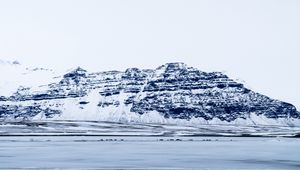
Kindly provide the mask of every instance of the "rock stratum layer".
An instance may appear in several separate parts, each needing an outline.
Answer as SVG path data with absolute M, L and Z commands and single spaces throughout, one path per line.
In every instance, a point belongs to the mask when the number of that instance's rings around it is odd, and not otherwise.
M 242 84 L 231 79 L 226 75 L 220 72 L 204 72 L 181 63 L 169 63 L 154 69 L 147 69 L 129 68 L 125 72 L 117 71 L 111 71 L 90 73 L 79 67 L 63 75 L 53 76 L 48 84 L 41 84 L 34 86 L 20 86 L 16 91 L 9 95 L 4 95 L 0 93 L 0 119 L 35 119 L 42 120 L 46 119 L 75 120 L 92 120 L 96 121 L 100 120 L 129 121 L 147 121 L 151 122 L 160 121 L 164 122 L 169 120 L 180 121 L 182 120 L 187 121 L 202 120 L 199 122 L 221 122 L 225 123 L 240 122 L 252 123 L 255 124 L 273 122 L 289 122 L 300 119 L 300 114 L 292 104 L 272 99 L 264 95 L 255 92 L 247 88 Z M 41 69 L 27 69 L 27 74 L 34 74 L 37 72 L 51 72 L 51 70 Z M 38 82 L 40 80 L 28 80 Z

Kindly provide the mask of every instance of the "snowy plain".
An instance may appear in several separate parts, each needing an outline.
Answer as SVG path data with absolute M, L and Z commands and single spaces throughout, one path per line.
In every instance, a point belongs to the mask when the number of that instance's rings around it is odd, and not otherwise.
M 133 169 L 210 169 L 214 170 L 233 169 L 247 170 L 254 169 L 300 169 L 300 138 L 269 138 L 225 137 L 142 137 L 108 137 L 92 136 L 88 137 L 76 136 L 69 137 L 59 136 L 52 137 L 40 136 L 22 137 L 18 136 L 14 137 L 0 137 L 0 169 L 17 169 L 21 168 L 34 169 Z
M 248 126 L 226 125 L 210 125 L 188 126 L 172 124 L 141 124 L 137 123 L 72 121 L 48 121 L 28 122 L 2 122 L 0 126 L 0 169 L 198 169 L 225 170 L 229 169 L 248 170 L 257 169 L 261 170 L 276 169 L 300 169 L 300 148 L 299 127 L 279 126 Z

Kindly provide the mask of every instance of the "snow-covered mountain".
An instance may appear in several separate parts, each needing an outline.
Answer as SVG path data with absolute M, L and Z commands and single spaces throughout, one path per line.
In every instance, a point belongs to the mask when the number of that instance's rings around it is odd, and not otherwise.
M 0 60 L 0 96 L 10 96 L 14 94 L 18 89 L 19 88 L 26 87 L 30 87 L 32 91 L 33 91 L 41 85 L 44 85 L 57 81 L 54 77 L 55 77 L 60 75 L 56 73 L 53 71 L 54 70 L 35 67 L 26 67 L 21 64 L 17 61 L 9 62 L 11 61 Z
M 300 114 L 292 104 L 275 100 L 246 88 L 243 84 L 236 82 L 221 72 L 204 72 L 181 63 L 168 63 L 155 69 L 146 69 L 130 68 L 125 71 L 111 71 L 91 73 L 79 67 L 63 74 L 56 73 L 52 70 L 40 68 L 25 68 L 17 62 L 8 62 L 0 61 L 1 80 L 0 85 L 0 118 L 5 120 L 18 119 L 41 120 L 74 120 L 143 122 L 154 123 L 179 122 L 199 124 L 282 124 L 295 125 L 300 119 Z

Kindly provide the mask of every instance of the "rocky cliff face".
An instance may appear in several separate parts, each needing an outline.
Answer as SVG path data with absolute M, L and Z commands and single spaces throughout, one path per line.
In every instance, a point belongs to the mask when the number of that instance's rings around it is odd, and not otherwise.
M 109 117 L 127 118 L 133 121 L 132 117 L 136 117 L 155 114 L 160 115 L 162 119 L 179 119 L 188 120 L 197 118 L 208 121 L 217 119 L 224 122 L 232 122 L 236 120 L 247 120 L 251 119 L 251 115 L 259 116 L 269 119 L 300 119 L 300 114 L 292 104 L 272 99 L 266 96 L 257 93 L 245 88 L 243 84 L 234 81 L 224 74 L 217 72 L 203 72 L 197 69 L 189 67 L 182 63 L 169 63 L 152 70 L 143 70 L 136 68 L 129 68 L 125 72 L 115 71 L 89 73 L 82 68 L 78 68 L 56 78 L 52 83 L 44 84 L 34 88 L 30 87 L 21 87 L 14 93 L 8 96 L 0 95 L 0 118 L 6 119 L 75 119 L 104 120 Z M 254 119 L 250 121 L 257 123 Z

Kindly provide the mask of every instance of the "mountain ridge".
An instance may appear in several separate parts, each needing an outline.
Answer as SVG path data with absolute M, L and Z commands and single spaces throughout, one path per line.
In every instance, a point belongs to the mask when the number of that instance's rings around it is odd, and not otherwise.
M 151 121 L 151 115 L 162 121 L 167 120 L 184 120 L 189 121 L 193 119 L 203 119 L 199 122 L 223 122 L 228 123 L 240 120 L 244 122 L 256 124 L 265 121 L 284 120 L 285 123 L 295 119 L 300 119 L 300 114 L 292 104 L 273 99 L 255 92 L 247 88 L 242 84 L 231 79 L 226 75 L 220 72 L 204 72 L 181 63 L 177 62 L 164 64 L 156 69 L 149 69 L 129 68 L 124 71 L 110 71 L 89 73 L 88 71 L 78 67 L 65 74 L 56 76 L 50 84 L 41 84 L 35 88 L 23 86 L 19 88 L 11 95 L 5 96 L 0 93 L 0 119 L 83 119 L 103 120 L 111 118 L 119 120 L 134 121 L 143 117 L 148 117 L 145 121 Z M 37 72 L 44 71 L 38 69 Z

